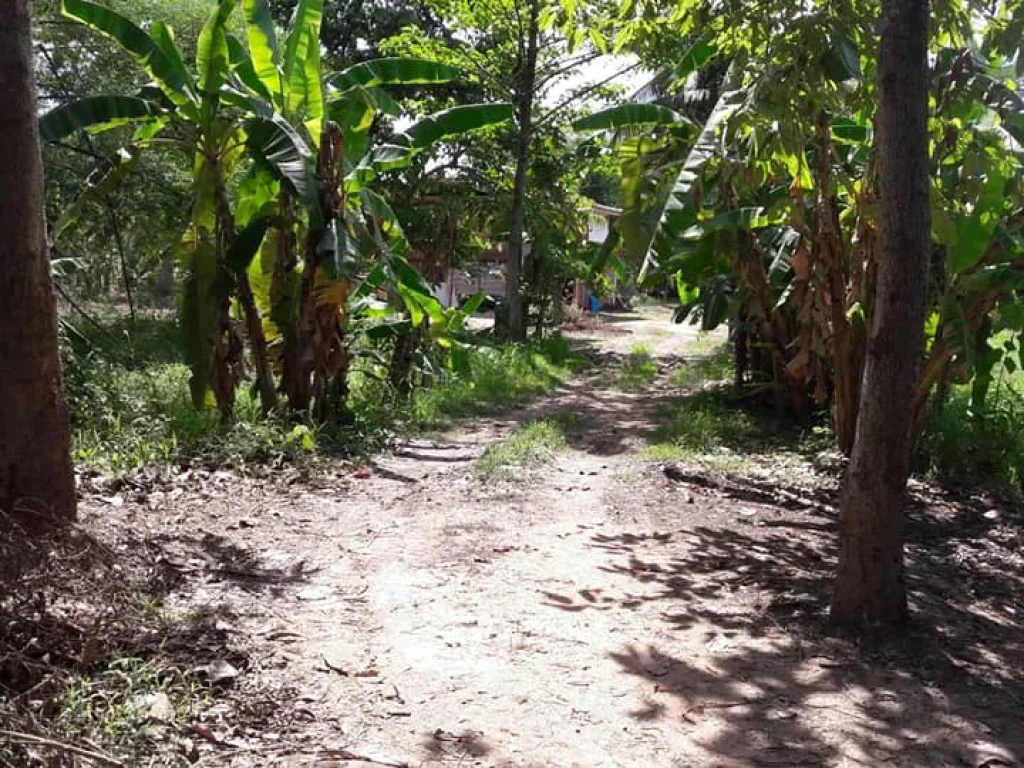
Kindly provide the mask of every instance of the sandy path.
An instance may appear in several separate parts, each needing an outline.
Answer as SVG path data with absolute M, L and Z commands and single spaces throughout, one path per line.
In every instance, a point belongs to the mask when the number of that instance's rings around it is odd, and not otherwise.
M 985 645 L 987 656 L 957 666 L 941 659 L 970 656 L 964 645 L 867 664 L 851 647 L 823 638 L 808 615 L 820 618 L 832 569 L 833 514 L 826 506 L 789 509 L 737 500 L 709 490 L 672 482 L 639 455 L 669 392 L 664 369 L 658 385 L 639 395 L 602 389 L 600 374 L 583 376 L 541 401 L 496 418 L 483 419 L 445 438 L 410 440 L 356 476 L 340 476 L 288 494 L 256 492 L 192 500 L 192 514 L 206 516 L 201 542 L 266 563 L 286 564 L 302 577 L 255 591 L 251 584 L 209 583 L 208 601 L 230 605 L 239 637 L 248 639 L 249 666 L 240 685 L 250 693 L 273 689 L 282 732 L 248 734 L 253 750 L 209 754 L 207 765 L 343 766 L 353 754 L 396 766 L 735 766 L 970 765 L 990 741 L 1015 747 L 1021 691 L 1011 672 L 1024 661 L 1022 646 L 994 624 Z M 482 483 L 472 470 L 475 458 L 526 419 L 557 413 L 577 414 L 567 450 L 549 466 L 502 481 Z M 642 340 L 660 357 L 685 355 L 695 331 L 654 317 L 623 322 L 631 334 L 591 335 L 604 350 L 621 353 Z
M 378 464 L 378 478 L 356 493 L 368 519 L 388 525 L 350 564 L 365 582 L 365 611 L 359 624 L 372 630 L 365 647 L 325 626 L 306 649 L 306 661 L 314 668 L 326 657 L 336 666 L 380 671 L 369 688 L 382 694 L 368 715 L 385 720 L 377 734 L 366 733 L 359 752 L 403 757 L 415 765 L 479 764 L 484 765 L 673 765 L 675 757 L 696 756 L 692 735 L 667 729 L 656 718 L 637 715 L 657 705 L 656 680 L 668 672 L 668 654 L 688 654 L 661 622 L 648 623 L 638 609 L 657 600 L 662 585 L 640 585 L 617 548 L 619 541 L 637 535 L 637 512 L 613 492 L 641 480 L 634 465 L 638 431 L 653 424 L 652 404 L 640 396 L 592 392 L 579 384 L 521 414 L 571 412 L 583 417 L 572 447 L 552 466 L 511 481 L 483 486 L 471 472 L 471 460 L 511 426 L 491 423 L 484 432 L 464 433 L 451 443 L 412 442 Z M 352 579 L 334 568 L 306 588 L 326 593 L 349 591 Z M 351 680 L 329 677 L 326 696 L 344 702 Z M 300 614 L 293 617 L 294 626 L 318 625 Z M 651 678 L 624 665 L 651 666 Z M 366 685 L 358 685 L 351 695 L 366 697 Z M 695 626 L 686 635 L 703 636 Z M 382 493 L 386 503 L 371 498 Z

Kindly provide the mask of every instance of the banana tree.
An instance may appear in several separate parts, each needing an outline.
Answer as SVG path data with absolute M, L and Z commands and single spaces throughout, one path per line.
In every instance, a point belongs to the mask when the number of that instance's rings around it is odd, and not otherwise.
M 184 276 L 181 297 L 181 319 L 186 357 L 192 371 L 190 386 L 196 408 L 205 408 L 211 396 L 225 418 L 230 416 L 243 364 L 242 344 L 231 318 L 231 296 L 237 291 L 252 351 L 258 390 L 264 412 L 274 408 L 276 401 L 262 325 L 245 271 L 231 268 L 245 258 L 239 253 L 253 238 L 238 239 L 228 192 L 229 182 L 245 151 L 245 135 L 234 84 L 237 79 L 232 66 L 232 39 L 226 29 L 237 0 L 218 0 L 199 38 L 194 73 L 187 68 L 173 38 L 172 30 L 159 20 L 153 23 L 148 32 L 117 12 L 89 0 L 62 0 L 62 13 L 117 42 L 152 78 L 154 83 L 133 96 L 114 95 L 89 98 L 63 105 L 42 116 L 39 129 L 44 140 L 59 140 L 78 130 L 104 131 L 130 124 L 136 125 L 128 155 L 158 143 L 177 148 L 186 154 L 193 166 L 193 200 L 190 219 L 179 248 L 179 262 Z M 110 173 L 124 173 L 121 164 Z
M 734 59 L 717 89 L 718 99 L 701 128 L 685 132 L 690 122 L 658 104 L 627 104 L 578 121 L 577 129 L 613 131 L 622 157 L 624 210 L 617 233 L 627 255 L 641 262 L 640 280 L 675 281 L 681 303 L 675 319 L 697 316 L 707 330 L 728 320 L 733 330 L 738 383 L 750 371 L 773 391 L 776 404 L 801 419 L 808 418 L 813 402 L 832 404 L 838 441 L 845 451 L 852 445 L 863 342 L 848 315 L 860 292 L 848 290 L 847 280 L 863 283 L 870 220 L 857 213 L 867 208 L 871 170 L 863 146 L 870 134 L 843 93 L 862 80 L 855 48 L 847 37 L 822 38 L 810 18 L 796 24 L 800 48 L 821 51 L 817 65 L 797 72 L 790 62 L 753 61 L 746 51 L 731 51 Z M 702 56 L 685 56 L 678 69 L 682 81 L 716 52 L 701 41 Z M 859 140 L 862 145 L 853 150 L 845 143 Z M 807 124 L 806 114 L 818 115 L 816 122 Z
M 795 101 L 779 96 L 813 75 L 740 58 L 745 76 L 727 75 L 715 110 L 681 161 L 667 138 L 682 122 L 656 105 L 624 105 L 578 122 L 578 129 L 611 131 L 623 156 L 623 188 L 627 211 L 615 234 L 642 263 L 646 276 L 675 278 L 680 293 L 680 318 L 696 310 L 707 328 L 728 318 L 735 328 L 737 362 L 759 347 L 770 352 L 769 367 L 799 395 L 798 388 L 831 407 L 838 445 L 845 451 L 852 445 L 874 289 L 877 202 L 874 189 L 872 60 L 858 56 L 852 40 L 840 35 L 817 61 L 821 88 L 797 88 Z M 950 380 L 973 381 L 972 402 L 979 414 L 998 370 L 1012 371 L 1024 363 L 1020 356 L 1022 274 L 1020 165 L 1024 157 L 1024 104 L 1010 82 L 1017 75 L 985 38 L 979 46 L 939 48 L 934 59 L 933 183 L 934 260 L 928 347 L 916 404 L 918 433 L 923 429 L 926 406 L 937 387 L 940 404 Z M 665 173 L 676 176 L 670 188 Z
M 951 383 L 972 381 L 971 406 L 974 414 L 985 414 L 988 392 L 999 371 L 1015 372 L 1023 363 L 1019 338 L 1024 328 L 1024 260 L 1020 257 L 1024 227 L 1024 189 L 1018 181 L 1024 160 L 1024 101 L 1008 83 L 1017 75 L 1000 54 L 985 55 L 976 47 L 942 50 L 935 60 L 936 106 L 945 119 L 934 135 L 933 216 L 937 223 L 935 230 L 936 253 L 931 290 L 933 312 L 928 329 L 929 344 L 922 370 L 922 379 L 915 405 L 917 437 L 923 432 L 928 401 L 934 390 L 935 408 L 942 408 Z
M 320 70 L 319 33 L 322 5 L 318 0 L 302 0 L 279 47 L 265 0 L 244 0 L 248 48 L 226 31 L 236 0 L 220 0 L 201 36 L 194 75 L 185 67 L 170 30 L 158 21 L 147 32 L 121 15 L 88 0 L 64 0 L 63 13 L 116 40 L 152 76 L 154 83 L 136 95 L 101 97 L 65 105 L 44 116 L 40 124 L 44 138 L 58 140 L 77 130 L 106 130 L 135 123 L 130 156 L 157 142 L 180 148 L 193 160 L 194 196 L 191 220 L 180 246 L 184 276 L 181 313 L 194 402 L 204 408 L 211 393 L 225 417 L 230 414 L 243 360 L 241 342 L 231 318 L 231 297 L 237 297 L 251 347 L 258 389 L 265 412 L 276 404 L 273 370 L 282 369 L 282 387 L 294 409 L 305 412 L 313 399 L 322 415 L 344 398 L 349 357 L 347 341 L 348 305 L 357 277 L 382 274 L 393 288 L 388 294 L 402 301 L 412 291 L 429 297 L 429 289 L 408 265 L 401 248 L 381 249 L 401 233 L 392 211 L 368 186 L 382 173 L 402 168 L 412 156 L 443 139 L 508 119 L 512 111 L 507 105 L 476 105 L 459 108 L 422 120 L 384 146 L 370 149 L 369 130 L 378 114 L 396 115 L 400 109 L 382 86 L 448 82 L 459 74 L 452 68 L 412 58 L 370 61 L 325 78 Z M 385 254 L 383 274 L 366 267 L 367 256 Z M 228 184 L 241 173 L 238 204 L 233 211 Z
M 270 338 L 280 341 L 283 388 L 293 409 L 304 412 L 313 404 L 322 418 L 343 409 L 349 363 L 350 303 L 359 308 L 371 288 L 383 288 L 395 308 L 404 308 L 415 320 L 424 316 L 417 308 L 433 299 L 428 286 L 407 261 L 407 244 L 396 217 L 385 199 L 371 189 L 384 173 L 400 171 L 417 154 L 443 140 L 510 119 L 513 110 L 506 104 L 460 106 L 420 120 L 382 146 L 372 147 L 369 130 L 381 116 L 397 116 L 401 110 L 385 89 L 390 86 L 426 85 L 449 82 L 460 74 L 455 68 L 416 58 L 375 59 L 326 76 L 321 72 L 317 41 L 322 8 L 318 2 L 301 0 L 281 52 L 277 43 L 265 0 L 246 0 L 244 4 L 249 52 L 236 51 L 236 71 L 246 74 L 243 79 L 252 114 L 247 123 L 249 149 L 256 162 L 253 173 L 270 178 L 271 183 L 254 183 L 252 199 L 242 199 L 246 209 L 254 212 L 269 207 L 276 213 L 275 223 L 250 271 L 254 281 L 268 287 L 262 300 L 268 311 Z

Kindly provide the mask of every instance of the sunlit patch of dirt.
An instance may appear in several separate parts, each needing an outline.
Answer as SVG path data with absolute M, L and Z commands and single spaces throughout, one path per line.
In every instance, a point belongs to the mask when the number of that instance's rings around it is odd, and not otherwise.
M 767 459 L 729 464 L 647 461 L 643 454 L 671 397 L 669 355 L 684 356 L 694 330 L 638 318 L 625 343 L 647 342 L 662 365 L 654 387 L 637 393 L 602 389 L 600 369 L 580 376 L 547 398 L 435 438 L 412 440 L 358 469 L 339 466 L 307 480 L 196 477 L 111 504 L 109 492 L 90 494 L 83 504 L 81 529 L 98 543 L 102 564 L 95 583 L 129 582 L 160 596 L 160 611 L 205 618 L 211 635 L 194 635 L 195 666 L 222 657 L 238 674 L 210 689 L 210 702 L 162 731 L 164 754 L 224 766 L 404 765 L 417 766 L 973 766 L 1006 764 L 1024 749 L 1019 715 L 1024 704 L 1024 595 L 1021 514 L 981 497 L 962 498 L 923 484 L 913 484 L 907 550 L 915 622 L 899 638 L 854 644 L 828 637 L 824 625 L 835 558 L 837 468 L 794 453 L 776 467 Z M 485 482 L 472 470 L 476 458 L 525 422 L 553 417 L 565 424 L 566 448 L 542 467 Z M 64 655 L 50 666 L 73 667 L 82 641 L 52 632 L 52 646 Z M 622 354 L 617 336 L 591 343 L 590 355 L 604 365 Z

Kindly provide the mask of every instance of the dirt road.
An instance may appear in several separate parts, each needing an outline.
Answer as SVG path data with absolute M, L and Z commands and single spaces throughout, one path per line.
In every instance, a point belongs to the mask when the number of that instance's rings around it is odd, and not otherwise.
M 600 370 L 584 374 L 546 399 L 432 439 L 413 439 L 363 469 L 346 468 L 291 487 L 212 477 L 203 493 L 125 510 L 126 522 L 161 540 L 161 553 L 186 573 L 169 605 L 218 615 L 242 672 L 223 698 L 197 717 L 222 743 L 200 743 L 204 765 L 261 766 L 714 766 L 979 765 L 991 750 L 1019 747 L 1022 652 L 1015 617 L 996 606 L 997 586 L 979 580 L 970 557 L 949 570 L 948 547 L 974 547 L 974 535 L 958 535 L 953 507 L 933 504 L 920 518 L 921 537 L 945 524 L 950 543 L 911 546 L 916 609 L 939 616 L 902 651 L 862 649 L 826 637 L 821 630 L 833 560 L 834 477 L 815 477 L 812 490 L 796 487 L 776 500 L 756 481 L 745 492 L 673 480 L 641 454 L 666 403 L 681 394 L 667 385 L 669 371 L 694 343 L 693 331 L 655 317 L 617 324 L 632 333 L 589 334 L 590 342 L 614 354 L 642 340 L 664 361 L 657 383 L 642 394 L 605 389 Z M 475 458 L 528 419 L 569 413 L 568 449 L 546 466 L 483 483 L 474 470 Z M 1017 574 L 1008 546 L 997 567 Z M 1001 597 L 1003 607 L 1021 604 L 1017 595 Z M 961 636 L 934 629 L 944 622 Z

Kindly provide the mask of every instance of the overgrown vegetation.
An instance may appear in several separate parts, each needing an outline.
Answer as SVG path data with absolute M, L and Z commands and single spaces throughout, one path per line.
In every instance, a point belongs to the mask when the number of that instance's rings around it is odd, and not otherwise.
M 445 377 L 436 384 L 417 393 L 414 398 L 410 424 L 415 427 L 429 427 L 453 418 L 485 413 L 548 392 L 586 365 L 586 360 L 573 354 L 562 336 L 553 337 L 520 345 L 480 346 L 473 351 L 465 374 Z
M 676 394 L 644 455 L 742 471 L 747 457 L 785 458 L 833 446 L 854 458 L 843 502 L 839 575 L 859 602 L 843 623 L 870 630 L 906 618 L 900 516 L 910 443 L 920 472 L 937 479 L 1024 496 L 1024 100 L 1019 96 L 1024 8 L 1020 2 L 972 3 L 882 1 L 889 24 L 879 25 L 878 3 L 529 0 L 426 0 L 361 9 L 326 0 L 36 0 L 36 45 L 4 45 L 33 59 L 2 69 L 20 78 L 22 157 L 47 157 L 46 232 L 36 206 L 40 168 L 22 174 L 37 187 L 11 196 L 8 218 L 35 222 L 34 243 L 3 277 L 13 334 L 0 363 L 30 362 L 7 380 L 8 422 L 36 392 L 55 396 L 45 429 L 16 423 L 0 466 L 0 564 L 13 570 L 20 541 L 36 560 L 34 576 L 0 573 L 0 714 L 23 730 L 13 748 L 0 741 L 0 763 L 50 767 L 51 753 L 32 749 L 33 732 L 52 734 L 63 760 L 92 744 L 140 765 L 174 738 L 166 722 L 189 719 L 215 694 L 209 679 L 178 655 L 226 651 L 206 616 L 168 619 L 158 583 L 120 590 L 122 551 L 86 563 L 57 540 L 31 546 L 22 523 L 73 522 L 76 497 L 52 335 L 51 272 L 64 299 L 63 353 L 74 453 L 84 483 L 122 488 L 164 467 L 271 468 L 333 456 L 368 456 L 400 436 L 508 407 L 553 391 L 583 364 L 558 334 L 568 280 L 581 278 L 593 294 L 676 291 L 675 321 L 729 329 L 729 346 L 704 337 L 668 379 Z M 551 462 L 566 448 L 572 418 L 556 415 L 523 423 L 474 463 L 478 483 L 508 479 Z M 657 385 L 662 362 L 637 343 L 600 381 L 632 394 Z M 917 80 L 885 77 L 884 52 L 912 50 L 891 40 L 916 26 Z M 577 82 L 592 65 L 652 74 L 649 83 Z M 137 574 L 164 576 L 174 553 L 152 554 L 149 538 L 133 552 Z M 868 341 L 893 308 L 923 308 L 881 344 Z M 917 141 L 897 141 L 901 102 L 920 104 Z M 587 446 L 595 454 L 629 450 L 634 435 L 603 434 Z M 86 582 L 55 589 L 47 570 L 71 561 Z M 920 264 L 918 279 L 887 280 L 893 265 Z M 920 160 L 915 180 L 892 172 L 901 156 Z M 485 304 L 494 311 L 493 329 L 470 331 Z M 492 277 L 506 294 L 500 303 L 476 289 Z M 48 442 L 48 460 L 39 462 L 25 434 Z M 920 229 L 893 226 L 893 211 L 915 215 Z M 898 82 L 914 97 L 885 102 Z M 167 500 L 141 491 L 133 505 Z M 863 569 L 865 551 L 885 576 Z M 60 505 L 46 494 L 65 480 Z M 874 366 L 886 348 L 903 354 Z
M 651 287 L 674 286 L 679 298 L 678 320 L 692 319 L 708 330 L 728 323 L 734 340 L 735 376 L 750 387 L 772 392 L 778 407 L 805 425 L 819 412 L 828 412 L 838 448 L 849 455 L 855 436 L 880 257 L 878 136 L 874 135 L 879 106 L 876 7 L 820 4 L 759 9 L 742 4 L 712 12 L 702 3 L 681 3 L 688 11 L 661 22 L 656 1 L 625 5 L 621 19 L 632 43 L 642 38 L 644 50 L 679 51 L 660 66 L 643 100 L 614 106 L 576 121 L 577 129 L 605 136 L 620 163 L 624 209 L 604 250 L 604 263 L 631 262 Z M 1022 112 L 1010 63 L 1019 57 L 1019 9 L 1010 2 L 984 23 L 969 25 L 970 5 L 956 2 L 936 10 L 927 83 L 931 91 L 930 160 L 932 264 L 927 293 L 927 351 L 913 406 L 914 440 L 938 424 L 928 413 L 943 413 L 943 400 L 961 384 L 971 384 L 974 413 L 989 423 L 1003 418 L 994 410 L 987 416 L 984 393 L 1002 368 L 1020 366 L 1021 286 L 1019 179 Z M 963 413 L 954 402 L 948 413 Z
M 981 484 L 1010 493 L 1018 498 L 1024 498 L 1024 386 L 1024 377 L 1017 375 L 1014 382 L 1004 382 L 1002 388 L 983 409 L 976 409 L 972 402 L 972 387 L 964 385 L 955 387 L 943 407 L 931 411 L 920 459 L 921 467 L 935 478 L 969 487 Z
M 781 464 L 828 448 L 831 438 L 828 428 L 824 425 L 801 429 L 771 409 L 737 401 L 734 392 L 726 388 L 695 392 L 677 399 L 665 407 L 658 427 L 643 454 L 646 459 L 658 461 L 698 461 L 716 470 L 739 472 L 749 468 L 751 458 Z
M 515 323 L 504 305 L 496 315 L 519 334 L 529 315 L 540 337 L 558 314 L 553 297 L 568 276 L 588 275 L 596 291 L 610 276 L 678 293 L 677 319 L 730 327 L 732 361 L 719 350 L 672 373 L 672 385 L 687 390 L 705 380 L 731 380 L 772 394 L 778 407 L 805 428 L 826 413 L 840 450 L 849 453 L 855 429 L 878 255 L 873 11 L 825 8 L 773 20 L 787 31 L 781 48 L 767 47 L 756 31 L 771 13 L 728 10 L 728 24 L 701 29 L 695 5 L 677 19 L 634 26 L 657 2 L 586 10 L 533 4 L 521 15 L 510 7 L 426 3 L 408 18 L 415 23 L 367 41 L 368 49 L 394 57 L 360 62 L 312 55 L 318 38 L 332 51 L 352 49 L 328 7 L 299 1 L 293 14 L 273 3 L 220 0 L 213 10 L 187 4 L 166 15 L 185 31 L 177 42 L 162 23 L 131 27 L 136 4 L 123 0 L 110 12 L 88 0 L 41 3 L 41 13 L 73 18 L 81 27 L 42 28 L 41 78 L 53 109 L 40 122 L 55 164 L 76 153 L 49 193 L 61 278 L 70 289 L 133 292 L 131 245 L 142 244 L 151 285 L 179 298 L 180 341 L 162 346 L 163 367 L 144 379 L 120 373 L 141 370 L 137 360 L 125 360 L 155 327 L 145 316 L 113 328 L 114 337 L 135 336 L 119 353 L 88 360 L 72 378 L 79 459 L 121 468 L 191 456 L 225 462 L 299 456 L 317 447 L 350 451 L 383 444 L 395 424 L 410 429 L 541 393 L 567 374 L 563 361 L 532 348 L 464 350 L 460 335 L 482 296 L 461 312 L 443 305 L 433 290 L 449 269 L 529 230 L 536 251 L 512 277 Z M 936 40 L 932 75 L 936 118 L 963 123 L 957 135 L 933 133 L 935 281 L 929 297 L 928 350 L 915 407 L 915 436 L 925 463 L 940 477 L 957 475 L 944 447 L 951 422 L 970 413 L 967 428 L 992 455 L 974 467 L 1000 485 L 1018 485 L 1013 440 L 1002 432 L 1016 405 L 993 406 L 983 392 L 1020 359 L 1015 171 L 1020 114 L 1004 64 L 1015 56 L 1003 22 L 991 23 L 972 40 Z M 543 92 L 559 83 L 565 63 L 600 56 L 616 34 L 656 71 L 643 100 L 592 111 L 583 94 L 609 98 L 613 91 L 569 88 L 569 98 L 551 108 L 524 96 L 518 57 L 537 42 L 536 85 Z M 149 198 L 138 173 L 192 203 L 179 219 L 181 239 L 146 236 L 144 219 L 118 216 L 119 189 Z M 624 206 L 603 247 L 579 243 L 584 187 Z M 637 348 L 610 374 L 614 387 L 632 392 L 651 385 L 658 371 L 647 350 Z M 88 40 L 92 59 L 80 68 L 62 53 L 76 33 Z M 494 35 L 486 54 L 443 27 L 447 24 Z M 185 373 L 171 362 L 186 364 L 192 406 L 220 417 L 189 414 L 178 393 Z M 73 236 L 97 250 L 101 239 L 118 247 L 93 265 Z M 512 196 L 516 204 L 499 216 L 480 200 Z M 814 64 L 782 79 L 792 61 L 809 51 Z M 104 80 L 112 97 L 97 101 L 95 79 Z M 447 159 L 442 180 L 427 169 Z M 85 183 L 83 162 L 97 161 Z
M 434 427 L 456 418 L 493 411 L 548 392 L 584 364 L 559 335 L 520 345 L 494 345 L 483 340 L 467 348 L 465 364 L 459 371 L 444 371 L 426 380 L 406 401 L 387 382 L 385 372 L 370 355 L 360 357 L 354 367 L 347 406 L 352 418 L 343 424 L 293 420 L 280 414 L 262 415 L 258 396 L 249 389 L 239 391 L 233 419 L 225 424 L 216 413 L 195 411 L 189 394 L 189 368 L 175 361 L 177 326 L 172 316 L 139 318 L 134 324 L 116 316 L 96 324 L 79 321 L 65 324 L 65 372 L 76 460 L 83 465 L 120 473 L 149 465 L 197 463 L 242 466 L 256 463 L 301 461 L 319 454 L 364 455 L 384 447 L 394 435 Z
M 722 468 L 743 469 L 745 456 L 799 454 L 828 449 L 831 437 L 826 414 L 819 414 L 809 427 L 801 429 L 776 411 L 745 403 L 731 384 L 733 358 L 727 345 L 694 344 L 687 362 L 672 371 L 670 385 L 688 392 L 664 410 L 662 423 L 643 455 L 652 460 L 703 460 Z M 1019 425 L 1024 422 L 1024 372 L 1004 373 L 993 385 L 991 396 L 978 408 L 976 388 L 971 384 L 954 385 L 941 408 L 933 408 L 915 460 L 918 472 L 940 482 L 970 487 L 980 485 L 1020 498 L 1024 492 L 1024 436 Z

